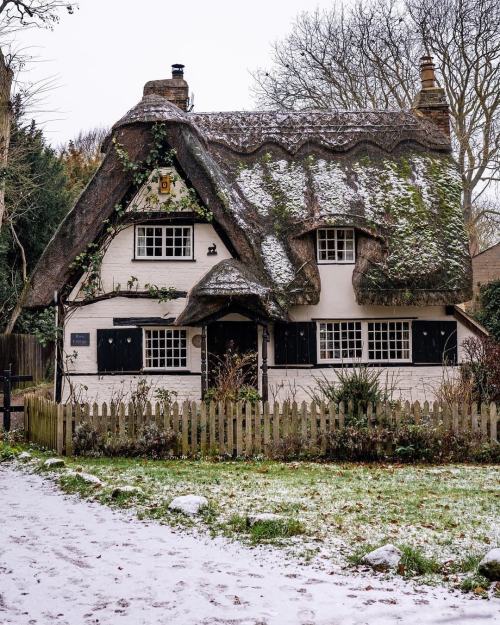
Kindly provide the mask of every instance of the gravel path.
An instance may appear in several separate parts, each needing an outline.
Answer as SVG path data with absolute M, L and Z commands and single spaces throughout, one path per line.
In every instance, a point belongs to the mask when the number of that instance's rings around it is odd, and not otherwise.
M 0 625 L 155 625 L 159 624 L 248 625 L 328 625 L 455 624 L 500 623 L 500 600 L 483 601 L 452 594 L 444 589 L 415 588 L 399 579 L 388 581 L 377 577 L 341 575 L 283 561 L 276 551 L 253 550 L 219 539 L 200 538 L 153 523 L 140 522 L 122 513 L 60 493 L 50 480 L 0 464 Z

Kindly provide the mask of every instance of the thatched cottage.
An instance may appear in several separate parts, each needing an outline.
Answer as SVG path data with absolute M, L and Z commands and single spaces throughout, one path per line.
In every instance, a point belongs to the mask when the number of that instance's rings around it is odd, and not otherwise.
M 181 65 L 173 66 L 172 79 L 147 82 L 142 100 L 115 124 L 103 147 L 104 161 L 46 249 L 31 278 L 23 305 L 30 307 L 46 306 L 56 299 L 62 340 L 59 356 L 59 392 L 67 399 L 71 389 L 86 388 L 87 398 L 103 400 L 120 395 L 144 375 L 155 386 L 177 391 L 179 398 L 199 399 L 212 382 L 213 363 L 229 349 L 258 353 L 257 383 L 262 397 L 304 399 L 320 374 L 335 380 L 337 368 L 367 363 L 389 371 L 404 399 L 433 399 L 433 388 L 441 377 L 443 360 L 452 366 L 461 360 L 460 342 L 476 328 L 455 305 L 471 298 L 471 265 L 461 208 L 461 182 L 451 154 L 448 107 L 443 90 L 436 86 L 432 60 L 422 59 L 422 86 L 411 111 L 278 111 L 199 113 L 190 111 L 188 88 Z

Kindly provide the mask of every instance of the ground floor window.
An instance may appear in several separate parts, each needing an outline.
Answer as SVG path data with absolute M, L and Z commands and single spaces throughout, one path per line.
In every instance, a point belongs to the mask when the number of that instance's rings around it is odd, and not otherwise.
M 337 322 L 328 322 L 320 323 L 320 360 L 356 360 L 362 358 L 362 333 L 361 322 L 357 321 L 341 321 Z
M 345 321 L 319 321 L 318 344 L 319 362 L 406 362 L 411 361 L 411 325 L 409 321 L 399 320 L 367 321 Z
M 145 368 L 156 369 L 182 369 L 187 367 L 187 332 L 183 329 L 145 329 L 145 352 L 144 356 Z

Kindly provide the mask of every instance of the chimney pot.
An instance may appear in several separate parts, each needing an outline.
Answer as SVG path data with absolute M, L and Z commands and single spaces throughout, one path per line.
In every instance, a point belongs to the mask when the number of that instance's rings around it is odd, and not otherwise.
M 184 72 L 184 67 L 186 67 L 182 64 L 173 64 L 172 67 L 172 78 L 183 78 Z
M 432 89 L 436 87 L 435 67 L 431 56 L 422 56 L 420 62 L 420 72 L 422 89 Z

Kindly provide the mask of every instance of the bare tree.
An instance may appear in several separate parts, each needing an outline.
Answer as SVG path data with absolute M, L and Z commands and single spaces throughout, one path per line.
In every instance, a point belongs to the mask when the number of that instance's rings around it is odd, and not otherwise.
M 5 168 L 7 167 L 10 136 L 11 110 L 12 106 L 11 101 L 12 84 L 14 74 L 12 66 L 14 61 L 9 55 L 5 54 L 3 48 L 6 35 L 11 33 L 20 28 L 40 27 L 52 29 L 59 20 L 61 8 L 72 14 L 78 3 L 58 0 L 0 0 L 0 135 L 0 229 L 3 223 L 5 212 Z
M 437 63 L 440 86 L 444 88 L 449 102 L 453 144 L 464 187 L 463 208 L 473 238 L 476 230 L 478 210 L 473 207 L 489 190 L 491 184 L 500 181 L 500 3 L 496 0 L 364 0 L 348 11 L 335 9 L 325 12 L 304 13 L 297 18 L 288 37 L 274 45 L 272 70 L 255 72 L 255 92 L 260 105 L 290 109 L 313 108 L 390 108 L 407 109 L 411 107 L 419 83 L 417 73 L 418 60 L 422 53 L 433 55 Z M 470 243 L 473 249 L 479 243 L 473 239 Z

